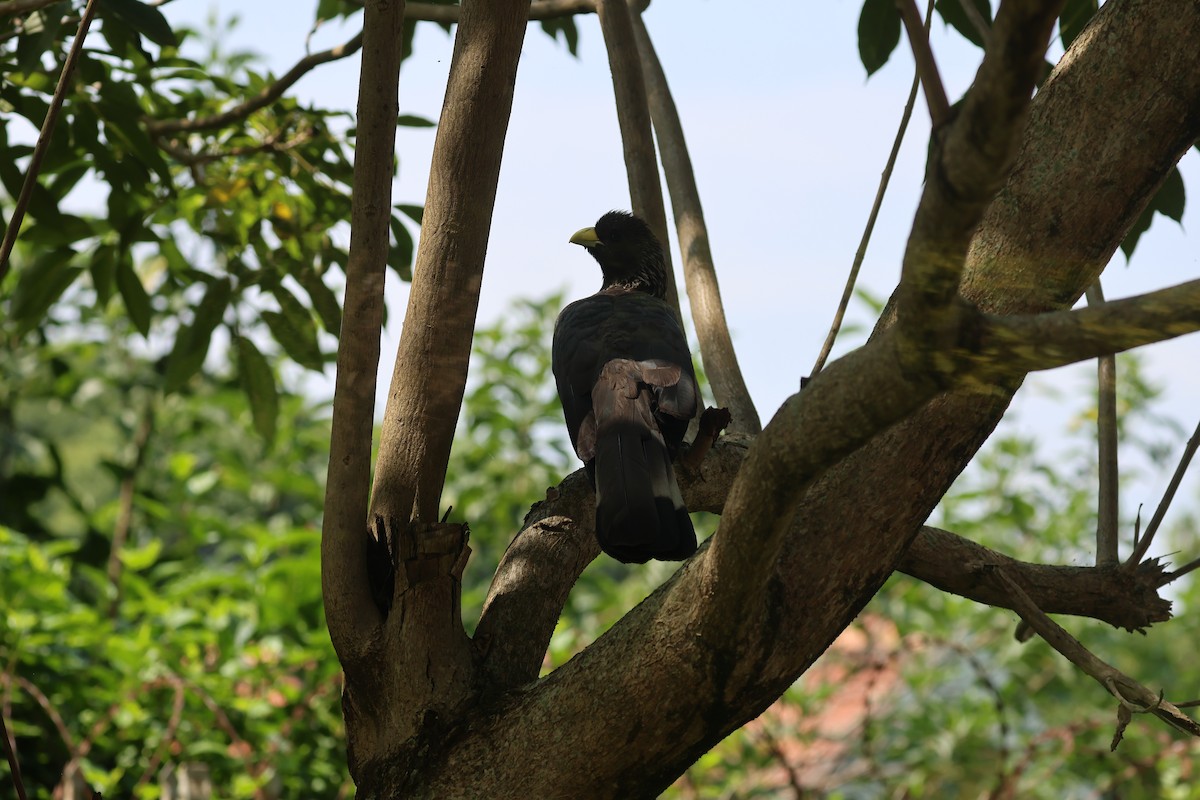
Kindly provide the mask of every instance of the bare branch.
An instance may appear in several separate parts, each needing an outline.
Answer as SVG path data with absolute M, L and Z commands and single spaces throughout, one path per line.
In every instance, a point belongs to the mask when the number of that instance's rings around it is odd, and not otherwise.
M 88 0 L 80 20 L 76 34 L 64 63 L 52 98 L 27 168 L 25 177 L 0 247 L 0 282 L 8 274 L 10 256 L 14 246 L 43 161 L 50 144 L 53 133 L 72 73 L 81 53 L 84 41 L 97 7 L 97 0 Z
M 397 524 L 413 518 L 432 523 L 440 518 L 439 503 L 464 388 L 504 141 L 509 121 L 517 66 L 529 2 L 509 0 L 466 6 L 466 15 L 479 14 L 469 31 L 465 19 L 456 33 L 450 80 L 435 141 L 421 240 L 383 423 L 371 512 Z
M 1159 586 L 1162 586 L 1174 581 L 1186 575 L 1200 567 L 1200 558 L 1197 558 L 1178 569 L 1164 574 L 1160 580 Z
M 963 309 L 955 303 L 970 242 L 985 210 L 1007 178 L 1026 120 L 1031 95 L 1042 66 L 1049 36 L 1063 2 L 1042 2 L 1038 0 L 1006 0 L 1000 7 L 989 48 L 955 119 L 935 131 L 924 189 L 903 261 L 902 278 L 897 298 L 899 324 L 910 344 L 903 354 L 913 369 L 932 369 L 947 336 L 955 336 Z M 919 42 L 922 37 L 910 35 L 910 41 Z
M 534 0 L 530 5 L 528 20 L 536 21 L 596 12 L 596 4 L 594 0 Z M 445 5 L 421 2 L 407 3 L 406 18 L 421 21 L 429 21 L 445 24 L 454 24 L 458 22 L 461 12 L 462 5 Z
M 133 461 L 122 477 L 119 489 L 117 518 L 113 532 L 107 569 L 107 574 L 113 589 L 113 595 L 108 608 L 108 617 L 115 619 L 119 609 L 122 593 L 121 575 L 123 565 L 121 553 L 132 525 L 136 481 L 143 465 L 148 443 L 153 430 L 156 400 L 152 397 L 147 400 L 132 441 L 134 452 Z
M 1200 330 L 1200 279 L 1161 290 L 1084 309 L 1031 315 L 1004 316 L 984 315 L 978 341 L 972 345 L 980 357 L 973 374 L 976 378 L 1048 369 L 1169 339 Z
M 351 56 L 360 50 L 364 43 L 364 33 L 360 32 L 343 44 L 317 53 L 310 54 L 301 59 L 287 72 L 256 95 L 241 102 L 220 113 L 205 117 L 160 120 L 146 119 L 144 123 L 148 133 L 157 136 L 219 128 L 232 124 L 269 105 L 282 97 L 284 93 L 302 77 L 317 66 Z
M 1137 563 L 1148 551 L 1166 513 L 1190 464 L 1200 445 L 1200 421 L 1185 446 L 1175 470 L 1142 538 L 1137 543 L 1129 558 L 1129 563 Z M 1169 580 L 1173 580 L 1190 570 L 1186 567 L 1172 574 Z
M 608 55 L 633 212 L 647 222 L 663 246 L 668 278 L 666 301 L 681 319 L 679 299 L 673 271 L 670 262 L 665 209 L 653 137 L 645 83 L 634 37 L 630 10 L 625 0 L 597 0 L 596 7 Z
M 808 378 L 815 377 L 823 369 L 837 337 L 856 284 L 858 275 L 883 201 L 914 106 L 922 74 L 916 70 L 898 129 L 881 178 L 845 287 L 829 331 Z M 924 33 L 927 41 L 933 13 L 933 0 L 927 6 Z
M 687 292 L 705 370 L 718 406 L 728 408 L 732 416 L 731 433 L 754 434 L 761 431 L 761 423 L 744 381 L 727 324 L 697 186 L 680 119 L 661 63 L 658 58 L 641 14 L 632 11 L 633 32 L 645 78 L 650 110 L 671 201 L 682 257 Z
M 937 128 L 949 121 L 949 103 L 929 44 L 928 33 L 930 14 L 926 14 L 926 22 L 922 22 L 921 15 L 915 0 L 896 0 L 913 51 L 917 74 L 923 87 L 933 127 Z
M 1018 579 L 1039 607 L 1048 613 L 1090 617 L 1130 631 L 1140 630 L 1171 618 L 1171 602 L 1159 597 L 1157 592 L 1163 572 L 1162 564 L 1153 558 L 1132 568 L 1046 565 L 1017 561 L 1004 554 L 944 530 L 924 526 L 897 567 L 900 571 L 942 590 L 992 606 L 1014 609 L 1010 594 L 997 590 L 992 582 L 983 579 L 989 570 L 1000 567 Z
M 350 252 L 346 269 L 347 287 L 339 339 L 328 474 L 324 509 L 321 555 L 323 597 L 331 639 L 342 665 L 352 671 L 366 654 L 382 620 L 372 595 L 368 573 L 368 507 L 375 396 L 389 232 L 394 148 L 404 3 L 368 2 L 364 17 L 365 44 L 358 98 L 358 134 L 355 153 Z
M 1132 711 L 1152 713 L 1176 729 L 1194 736 L 1200 736 L 1200 726 L 1175 706 L 1133 679 L 1096 657 L 1081 643 L 1047 616 L 1031 599 L 1017 582 L 1002 567 L 993 571 L 993 580 L 1011 594 L 1015 608 L 1025 622 L 1056 650 L 1113 694 L 1122 706 Z
M 1113 353 L 1098 357 L 1098 413 L 1097 417 L 1099 477 L 1096 562 L 1099 567 L 1118 564 L 1119 477 L 1116 407 L 1116 358 Z M 1105 302 L 1100 280 L 1099 279 L 1086 291 L 1089 306 L 1101 306 Z

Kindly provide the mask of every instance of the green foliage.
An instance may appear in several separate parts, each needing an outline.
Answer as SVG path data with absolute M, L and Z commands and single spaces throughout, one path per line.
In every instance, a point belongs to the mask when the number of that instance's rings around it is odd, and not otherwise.
M 43 343 L 40 352 L 7 352 L 0 361 L 0 529 L 0 662 L 27 787 L 47 799 L 71 758 L 90 785 L 112 797 L 157 797 L 159 769 L 165 764 L 204 763 L 223 797 L 250 797 L 265 785 L 279 797 L 334 797 L 346 784 L 338 669 L 325 632 L 319 585 L 319 522 L 328 449 L 326 412 L 285 391 L 276 396 L 279 434 L 289 445 L 273 457 L 253 431 L 259 421 L 235 382 L 198 374 L 188 394 L 164 395 L 155 365 L 124 346 L 129 333 L 118 326 L 114 338 Z M 239 358 L 258 350 L 246 340 L 240 340 Z M 259 354 L 257 369 L 274 370 Z M 127 531 L 123 544 L 114 539 L 118 528 Z
M 860 58 L 869 76 L 873 74 L 885 64 L 899 42 L 901 30 L 901 19 L 897 8 L 893 0 L 865 0 L 861 12 L 858 25 L 858 42 Z
M 13 346 L 71 324 L 72 306 L 93 305 L 104 315 L 123 313 L 154 352 L 168 355 L 160 386 L 170 393 L 187 391 L 217 341 L 255 341 L 311 370 L 323 370 L 341 321 L 337 290 L 346 261 L 354 133 L 350 112 L 305 107 L 286 95 L 251 113 L 237 111 L 240 105 L 265 92 L 276 79 L 252 53 L 224 51 L 219 44 L 233 22 L 203 33 L 170 26 L 160 9 L 135 0 L 104 0 L 72 82 L 14 256 L 12 273 L 1 287 L 0 334 Z M 41 126 L 74 27 L 62 25 L 65 2 L 20 18 L 15 35 L 0 42 L 0 182 L 10 198 L 19 193 L 34 131 Z M 392 215 L 391 267 L 403 276 L 411 276 L 412 234 L 405 221 L 420 217 L 410 204 Z M 261 364 L 241 382 L 258 414 L 257 430 L 270 437 L 272 405 Z M 361 4 L 321 3 L 319 19 L 361 13 Z M 403 114 L 398 124 L 425 126 L 432 122 Z M 279 308 L 260 311 L 264 295 Z M 243 363 L 254 361 L 243 344 Z

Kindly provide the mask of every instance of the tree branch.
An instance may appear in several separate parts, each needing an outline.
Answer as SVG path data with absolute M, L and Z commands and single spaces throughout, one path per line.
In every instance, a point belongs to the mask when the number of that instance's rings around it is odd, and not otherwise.
M 1020 581 L 1039 608 L 1049 613 L 1090 617 L 1133 632 L 1171 618 L 1171 602 L 1158 596 L 1159 582 L 1164 573 L 1163 565 L 1155 558 L 1130 568 L 1045 565 L 1018 561 L 997 551 L 941 529 L 924 526 L 898 565 L 900 571 L 942 590 L 991 606 L 1017 610 L 1009 592 L 1000 591 L 986 577 L 993 568 L 1001 568 Z
M 596 12 L 596 4 L 594 0 L 534 0 L 530 4 L 528 20 L 536 21 Z M 461 4 L 448 5 L 420 2 L 412 2 L 407 4 L 406 18 L 421 21 L 430 21 L 442 24 L 453 24 L 458 23 L 462 8 Z
M 72 73 L 79 58 L 84 42 L 97 7 L 97 0 L 89 0 L 80 19 L 76 34 L 64 63 L 41 129 L 29 162 L 20 192 L 17 198 L 0 247 L 0 281 L 4 280 L 9 268 L 9 259 L 23 221 L 24 216 L 39 174 L 42 163 L 50 145 L 53 133 Z
M 950 111 L 948 99 L 929 43 L 928 32 L 931 14 L 927 14 L 926 21 L 922 22 L 921 15 L 915 0 L 897 0 L 896 4 L 907 33 L 914 56 L 917 74 L 924 91 L 933 127 L 937 128 L 949 121 Z
M 322 591 L 331 639 L 342 665 L 350 672 L 357 668 L 374 646 L 382 619 L 372 596 L 368 571 L 368 507 L 375 396 L 384 295 L 384 276 L 388 251 L 393 162 L 404 3 L 368 2 L 364 15 L 365 46 L 358 97 L 358 132 L 355 154 L 350 246 L 344 308 L 339 338 L 328 473 L 321 544 Z
M 1097 358 L 1098 400 L 1097 429 L 1099 470 L 1096 561 L 1098 567 L 1119 564 L 1118 541 L 1119 495 L 1118 438 L 1116 410 L 1116 358 L 1114 354 L 1108 354 Z M 1102 306 L 1105 301 L 1100 281 L 1098 278 L 1086 292 L 1089 306 Z
M 1153 515 L 1141 540 L 1136 543 L 1127 563 L 1132 564 L 1137 563 L 1146 555 L 1166 513 L 1191 462 L 1200 445 L 1200 421 L 1185 446 L 1175 470 Z M 1173 580 L 1186 572 L 1187 568 L 1175 572 L 1169 580 Z
M 897 297 L 899 323 L 911 345 L 904 350 L 913 368 L 936 369 L 937 354 L 945 348 L 946 337 L 955 335 L 962 310 L 955 302 L 970 242 L 988 204 L 1003 185 L 1016 153 L 1051 31 L 1063 1 L 1005 0 L 999 8 L 989 48 L 957 115 L 941 130 L 936 129 L 925 185 L 903 261 L 901 282 Z M 919 41 L 920 35 L 910 35 L 910 40 Z
M 829 331 L 808 378 L 816 376 L 824 367 L 834 345 L 855 287 L 858 275 L 865 257 L 866 249 L 873 231 L 915 103 L 916 95 L 922 78 L 919 68 L 915 73 L 894 141 L 881 177 L 880 183 L 849 273 L 845 287 Z M 923 34 L 928 38 L 934 7 L 931 0 L 927 7 Z
M 718 406 L 728 408 L 732 416 L 730 433 L 755 434 L 761 431 L 761 423 L 743 378 L 727 324 L 697 186 L 680 119 L 662 66 L 655 51 L 641 14 L 631 9 L 633 32 L 645 79 L 650 111 L 669 192 L 682 256 L 687 293 L 706 374 Z
M 451 74 L 435 143 L 419 249 L 381 434 L 372 513 L 405 523 L 411 518 L 431 522 L 440 519 L 439 504 L 452 439 L 463 395 L 497 183 L 510 112 L 520 47 L 525 28 L 529 0 L 466 6 L 466 16 L 456 35 Z M 470 29 L 465 24 L 478 12 Z
M 680 304 L 670 257 L 665 211 L 657 159 L 655 153 L 646 88 L 634 39 L 631 12 L 625 0 L 597 0 L 596 7 L 608 55 L 633 212 L 647 222 L 663 246 L 663 254 L 666 262 L 668 283 L 666 300 L 681 320 Z
M 1047 616 L 1030 598 L 1023 589 L 1003 568 L 993 570 L 992 577 L 999 587 L 1010 593 L 1017 611 L 1025 622 L 1057 651 L 1098 682 L 1117 698 L 1123 708 L 1153 714 L 1178 730 L 1194 736 L 1200 736 L 1200 726 L 1176 707 L 1138 682 L 1096 657 L 1081 643 Z
M 972 345 L 980 357 L 974 376 L 986 380 L 1000 376 L 1049 369 L 1170 339 L 1200 330 L 1200 279 L 1149 293 L 1079 310 L 1030 315 L 1006 316 L 984 315 L 978 342 Z

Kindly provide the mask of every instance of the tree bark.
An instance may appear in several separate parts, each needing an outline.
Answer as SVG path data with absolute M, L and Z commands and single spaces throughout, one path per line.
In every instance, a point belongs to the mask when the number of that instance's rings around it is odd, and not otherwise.
M 736 510 L 730 502 L 714 542 L 585 651 L 540 681 L 527 662 L 540 651 L 517 613 L 522 595 L 563 597 L 586 553 L 535 547 L 581 524 L 569 517 L 517 539 L 524 556 L 501 564 L 475 643 L 485 703 L 461 710 L 453 735 L 429 745 L 432 753 L 383 796 L 455 798 L 654 797 L 713 744 L 766 708 L 827 648 L 899 564 L 931 510 L 996 425 L 1021 381 L 1019 373 L 961 383 L 960 363 L 930 363 L 929 355 L 975 346 L 958 323 L 977 307 L 991 316 L 1065 310 L 1097 276 L 1168 171 L 1200 133 L 1200 77 L 1189 42 L 1200 40 L 1200 5 L 1169 0 L 1125 0 L 1104 5 L 1032 102 L 1014 167 L 994 200 L 972 198 L 963 209 L 938 200 L 948 221 L 917 224 L 905 266 L 905 293 L 893 306 L 910 316 L 897 325 L 889 312 L 869 346 L 832 365 L 804 392 L 788 401 L 751 449 L 776 476 L 743 488 Z M 985 175 L 963 177 L 949 168 L 932 190 L 987 184 L 1010 160 L 1009 146 L 970 126 L 945 136 L 943 152 L 975 148 L 985 156 Z M 1022 113 L 1017 81 L 986 64 L 979 75 L 1000 87 L 971 101 L 984 105 L 959 119 L 1006 124 Z M 1013 38 L 1021 36 L 1024 12 L 1043 23 L 1037 3 L 1005 3 Z M 822 456 L 802 452 L 815 442 L 795 441 L 795 422 L 814 432 Z M 988 56 L 1011 67 L 1004 40 Z M 898 394 L 870 401 L 860 392 L 898 389 Z M 1035 41 L 1016 54 L 1023 71 Z M 970 165 L 972 158 L 949 155 L 947 165 Z M 775 506 L 775 516 L 763 519 L 759 504 Z M 782 486 L 790 478 L 802 484 L 803 492 Z M 530 769 L 530 752 L 547 768 Z M 912 319 L 919 308 L 933 316 Z

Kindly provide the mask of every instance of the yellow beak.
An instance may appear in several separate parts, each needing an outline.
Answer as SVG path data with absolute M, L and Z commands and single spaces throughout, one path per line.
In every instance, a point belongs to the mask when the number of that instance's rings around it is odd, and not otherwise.
M 587 227 L 576 232 L 570 237 L 569 242 L 573 244 L 577 244 L 589 248 L 595 247 L 601 243 L 598 237 L 594 227 Z

